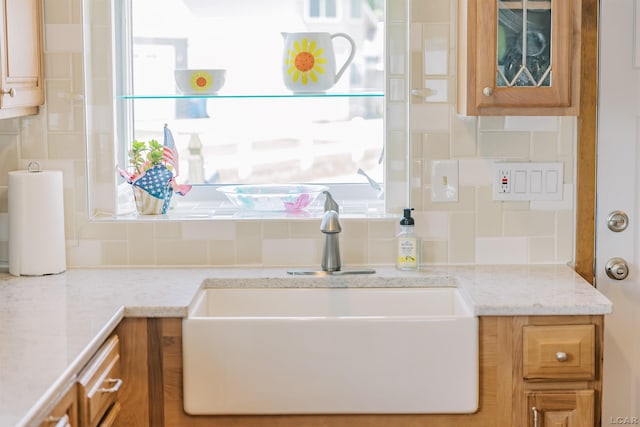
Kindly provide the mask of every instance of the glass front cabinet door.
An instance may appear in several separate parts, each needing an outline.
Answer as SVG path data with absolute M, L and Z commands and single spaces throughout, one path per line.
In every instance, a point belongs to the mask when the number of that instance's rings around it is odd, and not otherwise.
M 580 0 L 460 0 L 459 11 L 459 71 L 458 109 L 461 114 L 472 115 L 576 115 L 579 91 L 580 25 Z

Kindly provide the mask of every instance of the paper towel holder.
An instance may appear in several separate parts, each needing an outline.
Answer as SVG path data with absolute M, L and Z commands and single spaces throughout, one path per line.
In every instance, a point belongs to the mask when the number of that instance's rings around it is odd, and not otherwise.
M 36 161 L 30 161 L 27 167 L 27 171 L 30 173 L 39 172 L 42 172 L 40 163 Z

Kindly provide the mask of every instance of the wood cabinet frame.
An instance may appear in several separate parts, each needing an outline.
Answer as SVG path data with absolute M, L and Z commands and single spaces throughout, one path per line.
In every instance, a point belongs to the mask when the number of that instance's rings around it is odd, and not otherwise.
M 574 270 L 591 284 L 595 284 L 595 229 L 597 130 L 598 45 L 598 24 L 599 0 L 582 0 L 582 8 L 581 79 L 579 113 L 577 121 L 576 192 L 575 260 Z
M 0 119 L 38 114 L 40 105 L 44 104 L 44 88 L 43 33 L 44 29 L 43 20 L 43 8 L 41 0 L 0 0 Z
M 581 0 L 565 0 L 553 3 L 551 42 L 553 46 L 551 50 L 552 86 L 528 87 L 504 87 L 496 85 L 497 31 L 491 28 L 497 24 L 498 8 L 497 0 L 459 0 L 458 73 L 458 112 L 467 115 L 578 115 L 581 62 Z

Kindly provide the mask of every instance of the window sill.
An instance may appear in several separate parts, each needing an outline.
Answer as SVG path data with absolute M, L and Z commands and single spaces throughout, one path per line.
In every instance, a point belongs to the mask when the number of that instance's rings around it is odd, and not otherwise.
M 139 215 L 135 210 L 135 204 L 123 208 L 120 214 L 115 215 L 101 214 L 94 215 L 90 220 L 97 221 L 178 221 L 207 220 L 238 220 L 243 221 L 248 220 L 252 221 L 279 220 L 300 220 L 311 219 L 319 221 L 323 214 L 323 208 L 322 203 L 315 203 L 307 209 L 295 212 L 277 211 L 255 211 L 238 209 L 228 202 L 183 201 L 174 202 L 168 212 L 162 215 Z M 398 216 L 384 212 L 384 201 L 374 202 L 356 201 L 358 202 L 346 203 L 341 207 L 340 219 L 384 219 L 394 218 Z
M 160 215 L 141 215 L 137 213 L 130 185 L 124 184 L 118 186 L 118 214 L 96 213 L 89 219 L 96 221 L 152 221 L 156 220 L 167 221 L 212 220 L 254 220 L 258 221 L 269 220 L 298 220 L 311 219 L 318 220 L 322 217 L 324 210 L 324 197 L 320 197 L 305 209 L 296 212 L 278 211 L 257 211 L 238 208 L 212 186 L 194 186 L 191 192 L 183 197 L 176 195 L 172 197 L 170 208 L 166 214 Z M 332 194 L 340 206 L 340 219 L 385 219 L 398 217 L 385 211 L 385 201 L 368 185 L 357 184 L 344 192 L 345 186 L 332 188 Z

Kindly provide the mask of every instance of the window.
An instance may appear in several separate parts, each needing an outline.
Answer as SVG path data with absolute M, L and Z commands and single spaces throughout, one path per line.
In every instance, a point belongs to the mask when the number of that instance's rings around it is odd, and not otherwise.
M 307 0 L 308 4 L 308 12 L 307 16 L 311 19 L 317 19 L 322 18 L 331 19 L 335 19 L 338 17 L 337 6 L 337 0 Z
M 376 184 L 382 185 L 384 165 L 384 30 L 382 2 L 362 0 L 172 0 L 122 0 L 123 12 L 131 18 L 120 30 L 116 68 L 123 81 L 118 103 L 119 163 L 126 166 L 126 153 L 132 140 L 162 139 L 164 123 L 172 130 L 180 156 L 179 182 L 197 185 L 204 191 L 228 184 L 253 184 L 320 183 L 329 185 L 333 191 L 345 191 L 376 200 Z M 283 80 L 288 77 L 283 70 L 283 32 L 309 32 L 346 33 L 355 41 L 355 57 L 335 85 L 325 92 L 293 93 L 285 87 Z M 225 83 L 218 93 L 210 95 L 184 95 L 176 86 L 173 70 L 186 69 L 225 69 Z M 349 43 L 336 36 L 332 42 L 337 70 L 349 57 Z

